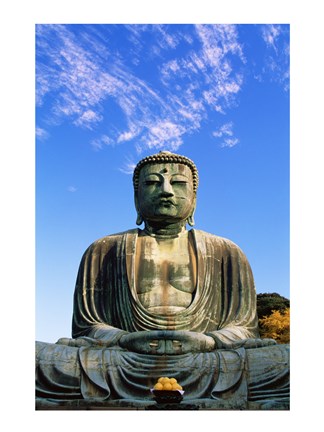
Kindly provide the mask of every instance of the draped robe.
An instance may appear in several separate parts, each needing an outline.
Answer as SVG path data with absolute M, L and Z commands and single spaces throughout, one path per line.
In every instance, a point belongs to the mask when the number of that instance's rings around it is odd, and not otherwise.
M 232 241 L 197 230 L 188 231 L 196 248 L 197 266 L 197 282 L 192 302 L 185 310 L 165 316 L 147 311 L 139 301 L 135 284 L 135 261 L 136 241 L 140 230 L 136 229 L 105 237 L 93 243 L 87 250 L 82 258 L 76 282 L 72 328 L 72 339 L 60 339 L 57 344 L 37 343 L 37 395 L 42 398 L 106 400 L 135 399 L 144 400 L 150 398 L 149 390 L 160 376 L 174 376 L 186 390 L 185 397 L 195 400 L 210 399 L 218 402 L 218 407 L 244 409 L 248 401 L 262 401 L 277 398 L 287 401 L 288 354 L 286 346 L 275 346 L 253 349 L 228 349 L 228 344 L 251 338 L 258 338 L 258 321 L 256 311 L 256 296 L 251 268 L 243 252 Z M 124 333 L 150 330 L 184 330 L 207 334 L 215 338 L 218 348 L 211 352 L 170 355 L 149 355 L 130 352 L 118 346 L 118 341 Z M 255 366 L 249 371 L 249 364 Z

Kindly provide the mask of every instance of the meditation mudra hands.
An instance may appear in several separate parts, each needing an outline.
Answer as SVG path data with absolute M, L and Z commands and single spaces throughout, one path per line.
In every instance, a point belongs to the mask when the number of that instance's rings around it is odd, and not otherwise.
M 259 348 L 276 344 L 276 340 L 268 339 L 250 338 L 228 343 L 218 341 L 217 337 L 213 337 L 200 333 L 188 331 L 157 330 L 155 331 L 140 331 L 123 335 L 119 341 L 120 346 L 130 351 L 145 354 L 173 355 L 190 353 L 195 352 L 208 352 L 217 349 L 235 349 L 243 347 L 247 349 Z
M 155 330 L 153 331 L 140 331 L 123 335 L 119 341 L 120 346 L 131 351 L 144 354 L 167 354 L 169 355 L 184 354 L 192 352 L 207 352 L 215 349 L 215 342 L 213 338 L 204 334 L 190 331 Z

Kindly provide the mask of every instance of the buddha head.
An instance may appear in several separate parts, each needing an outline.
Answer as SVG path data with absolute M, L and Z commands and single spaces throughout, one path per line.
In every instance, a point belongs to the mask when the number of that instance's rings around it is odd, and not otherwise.
M 161 151 L 159 153 L 146 157 L 140 161 L 135 168 L 133 178 L 136 212 L 137 210 L 137 220 L 136 222 L 139 226 L 144 220 L 153 223 L 175 223 L 180 222 L 185 224 L 186 222 L 191 226 L 195 225 L 193 217 L 196 205 L 196 195 L 198 184 L 198 171 L 193 161 L 186 157 L 166 151 Z

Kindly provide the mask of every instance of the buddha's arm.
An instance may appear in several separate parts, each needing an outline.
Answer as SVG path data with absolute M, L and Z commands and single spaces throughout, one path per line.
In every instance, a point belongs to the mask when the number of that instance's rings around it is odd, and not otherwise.
M 92 326 L 91 330 L 88 332 L 87 336 L 91 338 L 99 340 L 106 343 L 111 346 L 119 344 L 119 341 L 123 335 L 129 334 L 129 333 L 120 329 L 110 326 L 103 324 L 97 324 Z
M 259 339 L 258 324 L 257 325 L 258 320 L 256 312 L 256 306 L 252 307 L 254 301 L 254 295 L 252 288 L 248 287 L 247 290 L 252 291 L 248 294 L 242 295 L 241 304 L 232 320 L 228 318 L 225 326 L 217 329 L 206 332 L 208 336 L 212 337 L 215 341 L 216 348 L 230 348 L 241 341 L 251 339 Z
M 74 295 L 73 321 L 72 324 L 72 337 L 76 338 L 84 336 L 99 340 L 111 346 L 117 345 L 119 340 L 122 335 L 127 334 L 127 332 L 112 324 L 111 314 L 107 300 L 109 286 L 107 286 L 107 281 L 111 276 L 108 269 L 109 267 L 108 257 L 115 244 L 109 237 L 96 242 L 87 249 L 82 258 L 79 268 Z
M 76 310 L 73 316 L 73 330 L 72 334 L 73 338 L 77 338 L 82 336 L 86 336 L 90 338 L 98 340 L 105 343 L 107 346 L 111 346 L 118 345 L 120 339 L 123 335 L 128 334 L 128 332 L 113 326 L 107 324 L 102 322 L 97 317 L 97 321 L 93 320 L 90 322 L 84 316 L 80 320 L 80 316 Z
M 223 348 L 231 346 L 237 342 L 249 339 L 259 338 L 257 333 L 248 331 L 245 326 L 238 326 L 232 325 L 224 328 L 220 330 L 213 331 L 205 333 L 214 339 L 217 348 Z
M 249 331 L 245 326 L 234 325 L 234 324 L 223 328 L 223 329 L 210 332 L 206 333 L 210 336 L 214 338 L 218 346 L 230 344 L 239 340 L 253 338 L 258 335 L 254 332 Z
M 245 255 L 239 247 L 229 240 L 211 237 L 206 239 L 209 247 L 209 254 L 215 258 L 213 262 L 206 258 L 206 265 L 210 268 L 209 272 L 214 275 L 213 284 L 213 289 L 210 290 L 209 308 L 212 308 L 210 323 L 205 333 L 214 338 L 217 348 L 229 347 L 238 342 L 249 339 L 259 339 L 258 324 L 258 319 L 256 309 L 256 293 L 252 271 L 248 261 Z
M 248 282 L 241 291 L 240 301 L 238 304 L 232 317 L 229 314 L 228 321 L 224 327 L 206 332 L 206 334 L 214 339 L 216 348 L 221 349 L 232 349 L 240 347 L 251 348 L 272 345 L 276 343 L 273 339 L 260 339 L 258 328 L 258 319 L 256 311 L 256 296 L 253 283 L 248 284 Z M 249 265 L 248 265 L 240 271 L 246 272 L 245 277 L 243 273 L 240 278 L 241 281 L 253 281 L 252 274 Z

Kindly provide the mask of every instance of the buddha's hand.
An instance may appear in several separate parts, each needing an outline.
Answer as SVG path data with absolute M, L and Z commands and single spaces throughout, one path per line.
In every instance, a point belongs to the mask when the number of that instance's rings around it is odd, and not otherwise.
M 119 342 L 120 346 L 134 352 L 146 354 L 155 354 L 162 355 L 166 354 L 171 355 L 184 354 L 192 352 L 203 352 L 212 351 L 215 347 L 215 342 L 212 337 L 199 333 L 187 331 L 164 331 L 156 330 L 154 331 L 144 331 L 136 332 L 125 335 L 122 336 Z

